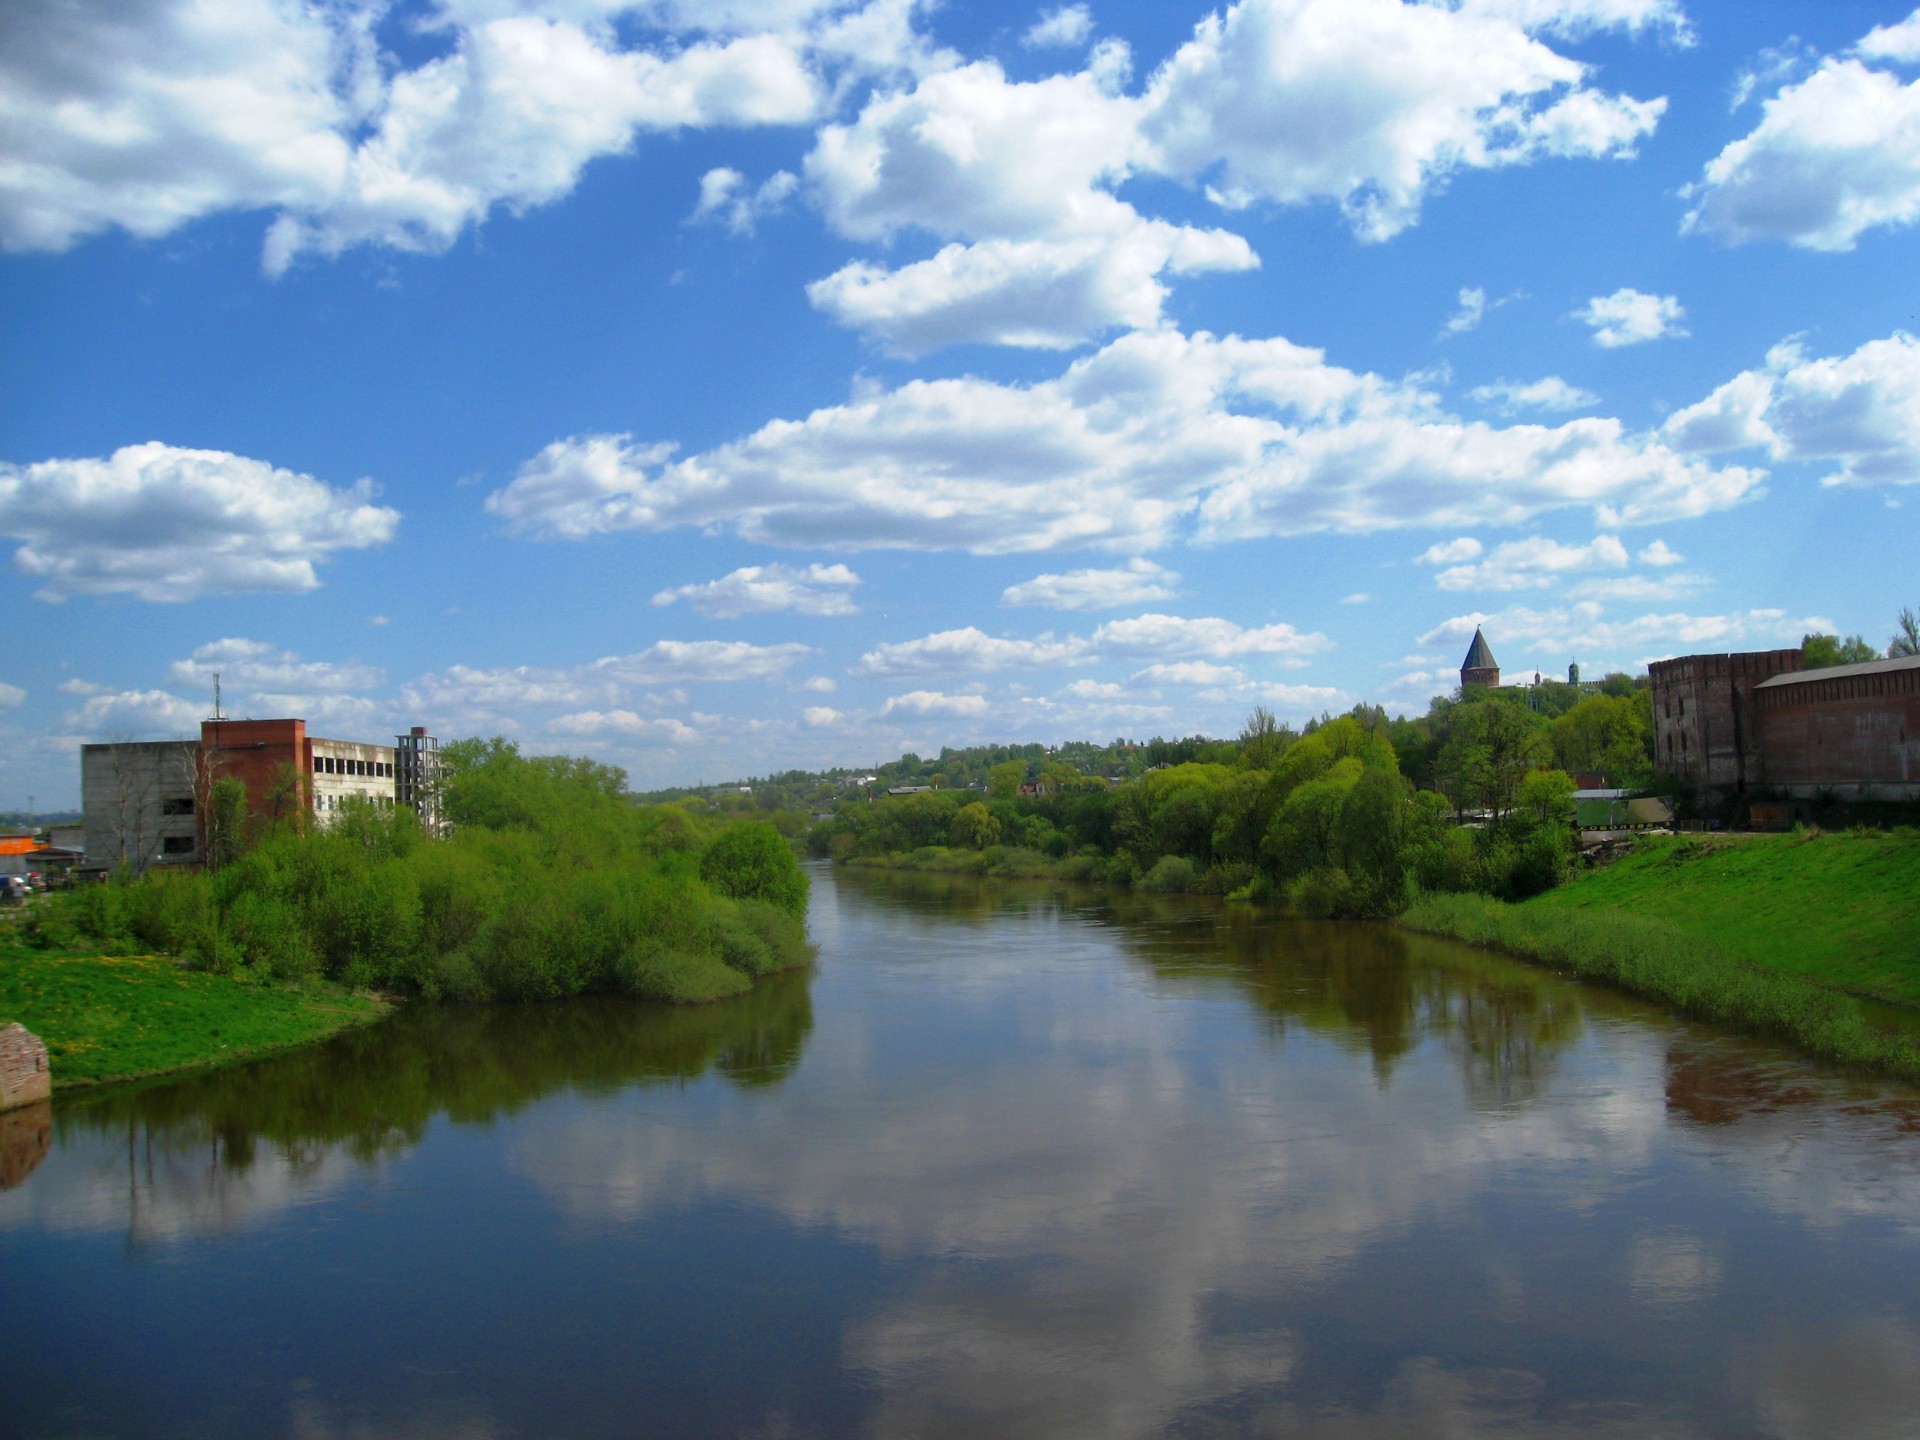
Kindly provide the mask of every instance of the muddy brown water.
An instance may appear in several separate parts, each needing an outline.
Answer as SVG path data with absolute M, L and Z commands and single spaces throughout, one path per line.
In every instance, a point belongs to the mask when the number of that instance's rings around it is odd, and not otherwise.
M 1852 1079 L 1452 943 L 1219 905 L 938 877 L 815 871 L 816 966 L 725 1005 L 681 1011 L 617 1001 L 418 1011 L 311 1051 L 199 1079 L 54 1104 L 51 1139 L 16 1148 L 0 1198 L 0 1435 L 42 1437 L 1140 1437 L 1900 1437 L 1920 1436 L 1920 1093 Z

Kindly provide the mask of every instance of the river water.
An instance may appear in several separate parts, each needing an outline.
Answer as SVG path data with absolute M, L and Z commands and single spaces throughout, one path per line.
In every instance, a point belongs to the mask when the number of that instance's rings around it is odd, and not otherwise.
M 1920 1436 L 1920 1095 L 1843 1078 L 1492 956 L 1376 927 L 1300 922 L 1217 904 L 927 877 L 815 870 L 817 965 L 726 1005 L 682 1011 L 608 1000 L 418 1012 L 312 1051 L 191 1081 L 56 1104 L 44 1155 L 16 1115 L 0 1199 L 0 1435 L 44 1437 L 954 1437 L 1902 1437 Z

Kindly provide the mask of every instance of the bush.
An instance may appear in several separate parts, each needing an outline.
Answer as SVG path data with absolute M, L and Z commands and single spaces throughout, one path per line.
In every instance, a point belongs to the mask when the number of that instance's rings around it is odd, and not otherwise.
M 700 862 L 700 878 L 719 893 L 738 899 L 759 899 L 775 904 L 796 917 L 805 915 L 809 884 L 789 845 L 772 825 L 761 820 L 736 824 L 724 831 L 708 848 Z
M 1186 893 L 1194 890 L 1197 877 L 1196 867 L 1190 859 L 1180 855 L 1165 855 L 1137 882 L 1140 889 L 1160 893 Z

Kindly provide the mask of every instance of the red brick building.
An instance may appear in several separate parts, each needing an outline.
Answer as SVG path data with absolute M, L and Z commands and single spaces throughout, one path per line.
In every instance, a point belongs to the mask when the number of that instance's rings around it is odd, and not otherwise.
M 1732 798 L 1764 790 L 1809 797 L 1819 791 L 1856 799 L 1920 799 L 1920 656 L 1807 671 L 1802 651 L 1798 649 L 1680 657 L 1650 665 L 1657 768 L 1694 790 Z

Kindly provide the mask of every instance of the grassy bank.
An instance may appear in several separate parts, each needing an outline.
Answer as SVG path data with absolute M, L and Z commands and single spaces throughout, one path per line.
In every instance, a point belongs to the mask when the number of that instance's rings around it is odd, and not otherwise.
M 1526 903 L 1524 908 L 1600 920 L 1616 912 L 1663 922 L 1690 941 L 1710 940 L 1732 955 L 1775 972 L 1906 1006 L 1920 1007 L 1920 832 L 1910 830 L 1723 838 L 1685 837 L 1647 842 L 1619 864 L 1580 877 Z
M 1920 1049 L 1910 1037 L 1889 1034 L 1868 1023 L 1856 998 L 1802 976 L 1770 970 L 1698 930 L 1681 928 L 1664 919 L 1612 909 L 1544 905 L 1538 900 L 1513 905 L 1477 895 L 1422 896 L 1400 919 L 1405 927 L 1499 950 L 1585 979 L 1605 983 L 1664 1005 L 1688 1017 L 1788 1042 L 1812 1056 L 1854 1069 L 1920 1081 Z
M 194 971 L 165 956 L 63 954 L 0 944 L 0 1023 L 16 1020 L 47 1043 L 56 1089 L 222 1065 L 305 1044 L 385 1016 L 391 1008 L 386 1000 L 320 983 L 295 988 Z

